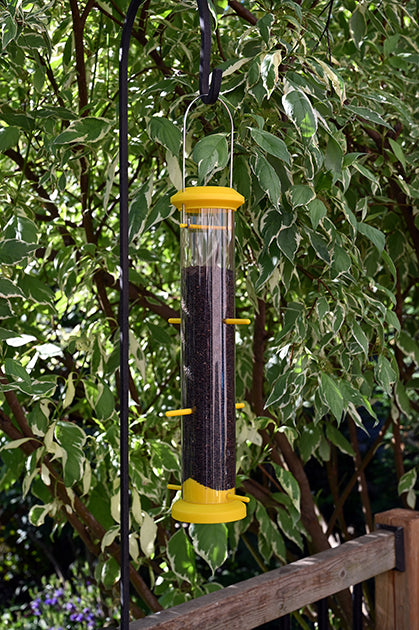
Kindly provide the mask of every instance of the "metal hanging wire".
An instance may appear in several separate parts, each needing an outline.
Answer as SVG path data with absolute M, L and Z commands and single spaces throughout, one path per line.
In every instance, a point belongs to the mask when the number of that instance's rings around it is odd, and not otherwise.
M 182 151 L 182 191 L 185 191 L 186 179 L 186 144 L 187 122 L 187 118 L 192 107 L 202 96 L 197 96 L 189 104 L 185 112 L 183 121 L 182 144 L 183 142 Z M 231 130 L 230 133 L 230 165 L 229 172 L 230 188 L 233 188 L 233 162 L 234 140 L 234 127 L 233 118 L 230 109 L 224 100 L 218 96 L 218 100 L 223 106 L 227 112 L 229 117 Z M 182 206 L 181 221 L 181 227 L 186 225 L 185 210 L 184 206 Z
M 122 30 L 119 53 L 119 154 L 120 176 L 120 490 L 121 512 L 121 574 L 120 585 L 121 617 L 120 630 L 129 630 L 130 583 L 129 576 L 129 521 L 130 499 L 129 464 L 129 257 L 128 253 L 129 243 L 129 204 L 128 195 L 129 189 L 128 166 L 128 66 L 129 48 L 133 26 L 139 8 L 146 0 L 131 0 Z M 207 0 L 197 0 L 201 32 L 201 47 L 199 81 L 200 97 L 205 104 L 215 103 L 219 97 L 221 82 L 222 70 L 218 68 L 213 71 L 211 86 L 209 86 L 210 59 L 211 53 L 211 18 Z
M 184 115 L 183 124 L 183 137 L 182 160 L 182 190 L 185 191 L 186 169 L 186 149 L 185 151 L 186 144 L 187 118 L 192 107 L 202 96 L 199 96 L 194 98 L 188 106 Z M 219 102 L 221 103 L 227 112 L 229 117 L 231 129 L 230 136 L 230 168 L 229 172 L 230 176 L 230 188 L 233 184 L 233 161 L 234 139 L 234 126 L 232 114 L 227 104 L 222 98 L 218 97 Z

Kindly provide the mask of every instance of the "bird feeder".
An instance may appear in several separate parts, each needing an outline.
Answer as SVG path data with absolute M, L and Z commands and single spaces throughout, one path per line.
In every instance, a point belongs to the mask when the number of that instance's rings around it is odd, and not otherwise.
M 182 416 L 182 486 L 169 485 L 173 489 L 181 489 L 183 497 L 172 506 L 172 517 L 179 521 L 201 523 L 215 523 L 239 520 L 246 516 L 246 498 L 235 494 L 235 409 L 244 406 L 235 402 L 235 325 L 250 323 L 250 320 L 235 318 L 235 295 L 234 214 L 245 198 L 232 188 L 232 166 L 230 170 L 230 187 L 202 186 L 185 188 L 185 156 L 183 162 L 183 189 L 172 197 L 171 201 L 181 212 L 181 320 L 168 320 L 181 325 L 181 374 L 182 408 L 167 412 L 167 416 Z M 185 115 L 183 140 L 185 145 L 186 118 L 193 100 Z M 232 117 L 225 103 L 221 101 L 228 112 L 232 124 Z M 233 130 L 232 126 L 231 139 L 231 166 Z

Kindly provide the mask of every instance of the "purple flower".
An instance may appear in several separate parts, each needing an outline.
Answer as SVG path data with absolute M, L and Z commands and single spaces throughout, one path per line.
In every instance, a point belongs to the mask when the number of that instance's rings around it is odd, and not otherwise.
M 36 598 L 35 600 L 31 602 L 30 606 L 32 611 L 34 615 L 40 617 L 41 615 L 40 606 L 41 602 L 40 598 Z
M 53 596 L 54 597 L 47 597 L 45 600 L 45 605 L 50 606 L 56 606 L 56 605 L 58 602 L 58 598 Z

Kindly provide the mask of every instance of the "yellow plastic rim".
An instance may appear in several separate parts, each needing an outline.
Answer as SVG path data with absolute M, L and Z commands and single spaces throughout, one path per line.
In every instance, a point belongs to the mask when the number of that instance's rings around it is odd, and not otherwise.
M 235 488 L 221 491 L 213 489 L 203 485 L 190 478 L 182 484 L 182 492 L 183 498 L 177 501 L 172 507 L 172 516 L 175 520 L 192 523 L 217 523 L 230 522 L 243 519 L 247 515 L 245 503 L 250 500 L 246 497 L 240 497 L 235 494 Z
M 209 524 L 214 523 L 225 523 L 240 520 L 246 517 L 246 505 L 240 500 L 232 500 L 225 504 L 208 504 L 206 505 L 194 504 L 181 499 L 173 504 L 171 514 L 174 519 L 182 522 L 191 523 Z
M 229 187 L 205 186 L 198 186 L 196 187 L 187 187 L 184 191 L 180 191 L 171 197 L 171 203 L 181 210 L 183 205 L 186 212 L 192 211 L 202 208 L 225 209 L 237 210 L 238 207 L 244 203 L 245 199 L 240 193 Z

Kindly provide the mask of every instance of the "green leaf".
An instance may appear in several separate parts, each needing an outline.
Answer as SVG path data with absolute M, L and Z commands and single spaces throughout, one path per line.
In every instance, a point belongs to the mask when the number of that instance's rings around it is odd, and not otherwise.
M 309 233 L 309 238 L 312 245 L 318 257 L 324 261 L 328 264 L 330 264 L 330 256 L 327 242 L 319 235 L 317 233 L 310 230 Z
M 95 409 L 97 416 L 100 420 L 105 420 L 111 417 L 115 409 L 115 400 L 112 392 L 108 386 L 104 383 L 100 383 L 98 391 L 99 393 L 95 403 Z
M 326 152 L 325 157 L 325 168 L 331 171 L 336 174 L 340 173 L 342 168 L 343 154 L 342 149 L 340 145 L 333 137 L 329 136 L 327 144 Z
M 165 117 L 159 116 L 153 116 L 148 123 L 148 129 L 151 139 L 160 143 L 174 155 L 177 156 L 179 152 L 181 141 L 181 131 L 170 120 Z
M 393 327 L 399 332 L 400 332 L 401 327 L 399 319 L 397 315 L 394 311 L 388 310 L 386 312 L 386 321 L 389 325 Z
M 85 458 L 83 449 L 86 439 L 86 435 L 82 429 L 74 423 L 62 421 L 58 421 L 55 428 L 55 435 L 58 442 L 63 450 L 63 473 L 64 483 L 66 487 L 71 487 L 82 478 L 84 466 L 83 466 Z
M 44 524 L 45 518 L 52 505 L 48 504 L 46 505 L 35 505 L 30 509 L 29 516 L 29 520 L 31 524 L 38 527 Z
M 296 185 L 291 187 L 288 193 L 291 205 L 295 208 L 308 205 L 315 197 L 315 193 L 312 188 L 306 185 Z
M 361 327 L 357 322 L 353 322 L 352 327 L 352 333 L 357 343 L 360 347 L 364 353 L 365 357 L 368 358 L 368 354 L 369 344 L 368 340 L 364 332 Z
M 37 92 L 41 94 L 45 81 L 45 68 L 41 66 L 39 66 L 35 71 L 32 78 L 34 87 Z
M 361 157 L 365 155 L 365 153 L 357 152 L 352 152 L 344 155 L 343 160 L 343 168 L 350 167 L 353 163 L 357 161 L 359 157 Z
M 272 462 L 278 480 L 281 485 L 291 500 L 292 503 L 298 512 L 300 509 L 300 500 L 301 496 L 300 487 L 297 481 L 291 472 L 286 470 L 279 465 Z
M 277 236 L 276 243 L 279 249 L 288 259 L 292 264 L 298 249 L 299 239 L 299 233 L 296 225 L 294 224 L 289 227 L 286 227 L 281 230 Z
M 268 13 L 261 18 L 257 21 L 257 26 L 264 41 L 267 45 L 269 42 L 270 32 L 270 28 L 274 20 L 274 16 Z
M 31 386 L 32 379 L 24 367 L 18 362 L 12 359 L 7 358 L 4 363 L 4 368 L 5 374 L 13 380 L 19 382 L 23 382 Z
M 259 154 L 252 162 L 252 167 L 262 190 L 267 194 L 271 202 L 275 207 L 279 206 L 281 194 L 281 182 L 275 170 L 274 169 L 264 156 Z
M 269 279 L 277 268 L 280 261 L 278 257 L 273 257 L 268 251 L 264 249 L 260 254 L 258 258 L 259 276 L 256 282 L 255 287 L 256 291 L 259 291 Z
M 416 495 L 414 489 L 416 483 L 417 477 L 417 472 L 416 468 L 412 468 L 412 469 L 404 474 L 400 479 L 398 485 L 398 491 L 399 495 L 404 493 L 408 493 L 408 504 L 411 509 L 415 509 L 416 501 Z
M 157 525 L 152 517 L 146 512 L 144 512 L 140 532 L 140 545 L 142 551 L 146 557 L 151 557 L 154 552 L 155 542 L 156 537 L 157 533 Z
M 12 239 L 0 241 L 0 263 L 3 263 L 7 265 L 14 265 L 17 263 L 22 261 L 30 255 L 33 251 L 37 249 L 37 245 L 27 243 L 21 240 Z
M 29 244 L 34 244 L 38 242 L 39 232 L 39 226 L 25 216 L 14 214 L 7 223 L 1 236 L 6 240 L 18 239 L 18 241 L 22 241 Z
M 397 378 L 397 373 L 392 367 L 390 362 L 384 355 L 380 355 L 374 369 L 376 379 L 390 397 L 392 394 L 392 385 L 396 382 Z
M 338 423 L 340 423 L 344 408 L 344 399 L 338 385 L 333 378 L 322 372 L 320 382 L 320 394 L 324 402 L 335 417 Z
M 300 132 L 303 138 L 310 138 L 317 132 L 317 119 L 313 108 L 308 98 L 303 92 L 292 89 L 282 97 L 282 102 L 287 116 L 289 117 Z
M 302 538 L 299 532 L 296 527 L 293 519 L 287 511 L 281 508 L 277 508 L 277 521 L 279 526 L 287 538 L 288 538 L 298 546 L 302 551 L 304 546 Z
M 196 583 L 196 569 L 195 554 L 193 546 L 188 537 L 184 529 L 180 528 L 170 539 L 167 544 L 167 556 L 172 570 L 181 581 L 186 581 L 192 584 Z
M 285 142 L 276 136 L 266 131 L 259 129 L 251 128 L 250 132 L 253 139 L 258 145 L 260 147 L 268 153 L 280 159 L 290 166 L 291 164 L 291 157 L 286 146 Z
M 353 40 L 357 48 L 359 48 L 366 33 L 366 23 L 364 15 L 362 11 L 357 8 L 352 14 L 349 23 L 350 33 Z
M 333 252 L 332 268 L 338 274 L 346 272 L 350 270 L 351 264 L 351 258 L 347 252 L 343 248 L 336 244 L 335 244 Z
M 377 189 L 380 185 L 380 183 L 376 176 L 366 167 L 362 164 L 357 162 L 354 162 L 353 167 L 360 173 L 370 181 L 376 185 Z
M 28 33 L 22 34 L 19 38 L 18 43 L 24 48 L 32 50 L 38 51 L 43 48 L 48 48 L 48 42 L 41 33 Z
M 395 390 L 395 395 L 397 403 L 402 412 L 409 418 L 411 417 L 411 413 L 410 400 L 405 387 L 400 381 L 396 383 Z
M 289 213 L 282 212 L 275 208 L 271 208 L 262 216 L 261 223 L 261 230 L 264 240 L 265 246 L 269 246 L 277 237 L 280 231 L 293 223 L 294 217 Z
M 193 160 L 198 163 L 198 173 L 200 181 L 204 182 L 207 177 L 213 173 L 226 167 L 229 158 L 226 138 L 224 134 L 212 134 L 201 139 L 195 146 L 193 153 Z
M 389 138 L 389 143 L 395 156 L 399 160 L 402 165 L 405 170 L 406 168 L 406 160 L 402 148 L 396 141 L 391 138 Z
M 20 286 L 25 294 L 28 297 L 38 304 L 48 305 L 54 308 L 54 293 L 47 285 L 36 276 L 25 274 L 20 280 Z
M 179 460 L 169 444 L 159 439 L 158 440 L 149 439 L 148 443 L 151 453 L 151 462 L 153 467 L 159 470 L 176 471 L 179 469 Z
M 111 556 L 104 563 L 101 568 L 100 578 L 106 589 L 111 589 L 116 582 L 119 578 L 120 574 L 120 567 L 116 559 Z
M 6 127 L 2 127 L 0 130 L 0 151 L 5 151 L 10 148 L 17 145 L 19 138 L 19 130 L 17 127 L 10 126 Z
M 313 229 L 317 228 L 320 222 L 327 214 L 327 209 L 324 203 L 320 199 L 316 198 L 310 201 L 307 206 L 310 214 L 310 218 L 312 225 Z
M 387 128 L 392 129 L 391 125 L 390 125 L 382 118 L 380 114 L 368 108 L 360 106 L 350 105 L 345 105 L 345 108 L 357 116 L 366 120 L 372 123 L 387 127 Z
M 42 405 L 38 403 L 31 411 L 28 415 L 29 424 L 34 434 L 41 437 L 44 436 L 48 428 L 49 421 L 43 410 Z
M 286 553 L 285 544 L 276 524 L 272 521 L 264 507 L 259 502 L 256 507 L 255 515 L 259 525 L 258 549 L 266 562 L 268 563 L 273 553 L 285 563 Z
M 282 59 L 281 53 L 278 50 L 272 53 L 267 53 L 264 57 L 261 64 L 260 73 L 262 80 L 268 99 L 269 99 L 273 91 L 278 80 L 278 69 Z
M 334 426 L 331 422 L 326 422 L 326 435 L 329 440 L 338 447 L 340 451 L 347 454 L 351 456 L 355 455 L 354 451 L 351 445 L 345 437 L 338 428 Z
M 210 567 L 213 575 L 216 569 L 220 567 L 227 559 L 228 549 L 228 531 L 226 525 L 222 523 L 216 524 L 192 524 L 189 529 L 190 534 L 194 550 L 199 556 L 203 558 Z
M 75 143 L 82 144 L 94 144 L 104 139 L 111 130 L 113 123 L 105 118 L 98 117 L 86 116 L 84 118 L 71 122 L 67 129 L 56 137 L 53 144 L 59 145 L 63 145 Z
M 10 15 L 5 18 L 3 25 L 2 32 L 2 48 L 4 52 L 9 43 L 15 39 L 18 31 L 17 24 L 13 17 Z
M 141 235 L 144 229 L 145 222 L 149 208 L 146 196 L 141 189 L 129 207 L 129 237 L 130 243 L 135 238 Z
M 380 254 L 383 252 L 385 245 L 385 236 L 383 232 L 373 226 L 362 222 L 357 222 L 357 228 L 358 232 L 362 234 L 372 242 L 376 247 Z
M 266 402 L 266 407 L 273 405 L 278 405 L 279 402 L 284 396 L 287 392 L 287 386 L 288 382 L 289 372 L 284 372 L 275 383 Z
M 311 423 L 303 427 L 300 432 L 300 436 L 298 440 L 298 448 L 302 459 L 304 463 L 308 461 L 315 452 L 319 445 L 321 440 L 321 431 L 318 425 Z
M 398 338 L 398 344 L 401 349 L 405 355 L 410 357 L 414 361 L 418 364 L 419 362 L 419 345 L 413 338 L 406 330 L 402 330 Z
M 20 298 L 25 296 L 24 295 L 20 288 L 14 285 L 14 284 L 11 280 L 4 278 L 0 278 L 0 299 Z

